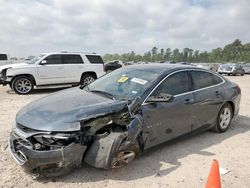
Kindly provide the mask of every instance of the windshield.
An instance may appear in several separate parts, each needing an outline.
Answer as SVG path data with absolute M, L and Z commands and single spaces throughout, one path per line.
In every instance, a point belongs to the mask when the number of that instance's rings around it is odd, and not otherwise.
M 132 99 L 138 96 L 144 92 L 156 79 L 163 71 L 161 70 L 146 70 L 131 68 L 127 68 L 125 69 L 119 69 L 108 74 L 98 79 L 86 87 L 84 88 L 88 88 L 85 90 L 102 91 L 108 93 L 114 96 L 114 98 L 121 100 L 123 99 L 128 100 Z
M 40 59 L 46 55 L 44 54 L 42 54 L 38 56 L 29 61 L 28 64 L 34 64 L 35 63 Z

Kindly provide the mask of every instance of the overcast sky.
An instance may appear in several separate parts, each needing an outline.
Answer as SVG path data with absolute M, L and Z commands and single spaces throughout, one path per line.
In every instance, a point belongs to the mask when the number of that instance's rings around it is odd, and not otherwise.
M 117 53 L 128 52 L 133 50 L 138 53 L 142 53 L 149 50 L 154 46 L 161 48 L 181 48 L 189 47 L 194 49 L 207 50 L 211 50 L 212 48 L 221 47 L 237 38 L 239 38 L 243 43 L 250 42 L 250 0 L 139 0 L 36 0 L 0 0 L 0 51 L 4 51 L 8 52 L 13 56 L 21 56 L 36 55 L 43 52 L 54 51 L 82 51 L 103 53 Z

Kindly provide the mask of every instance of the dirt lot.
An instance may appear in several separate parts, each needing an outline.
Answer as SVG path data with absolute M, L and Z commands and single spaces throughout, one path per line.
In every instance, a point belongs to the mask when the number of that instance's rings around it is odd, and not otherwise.
M 225 133 L 219 134 L 209 131 L 170 143 L 164 144 L 145 153 L 144 155 L 137 159 L 130 165 L 116 172 L 94 169 L 84 164 L 82 168 L 77 170 L 66 176 L 60 178 L 41 181 L 33 180 L 30 175 L 25 174 L 19 166 L 15 163 L 4 149 L 4 144 L 11 129 L 11 124 L 18 110 L 29 102 L 46 95 L 57 90 L 43 90 L 37 91 L 33 94 L 25 96 L 20 96 L 14 93 L 7 87 L 0 87 L 0 143 L 1 147 L 0 154 L 0 187 L 22 187 L 26 186 L 31 187 L 79 187 L 79 185 L 83 187 L 179 187 L 204 187 L 211 163 L 212 159 L 218 159 L 221 167 L 227 168 L 231 170 L 228 174 L 221 176 L 223 187 L 250 187 L 250 91 L 250 76 L 239 77 L 229 77 L 228 78 L 239 84 L 242 90 L 242 99 L 239 117 L 235 118 L 230 129 Z

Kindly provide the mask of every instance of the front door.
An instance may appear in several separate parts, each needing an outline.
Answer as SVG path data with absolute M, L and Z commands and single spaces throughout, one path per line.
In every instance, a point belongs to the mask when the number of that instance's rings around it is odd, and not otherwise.
M 152 93 L 151 96 L 157 96 L 161 93 L 169 94 L 173 95 L 173 100 L 166 102 L 159 102 L 149 103 L 145 102 L 142 106 L 142 110 L 144 121 L 144 127 L 143 134 L 145 141 L 145 148 L 148 148 L 171 139 L 191 131 L 192 119 L 192 111 L 193 93 L 188 93 L 190 90 L 190 84 L 189 77 L 186 71 L 182 71 L 173 74 L 165 79 Z
M 43 85 L 56 84 L 67 83 L 67 70 L 62 62 L 62 56 L 60 55 L 48 55 L 44 60 L 48 61 L 44 64 L 41 64 L 37 65 L 37 69 L 39 78 L 39 82 L 38 85 Z

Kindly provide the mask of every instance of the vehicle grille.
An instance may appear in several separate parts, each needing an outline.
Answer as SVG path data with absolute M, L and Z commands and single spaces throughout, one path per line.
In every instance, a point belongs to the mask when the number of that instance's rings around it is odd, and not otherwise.
M 15 146 L 18 148 L 20 145 L 30 148 L 34 147 L 33 146 L 33 144 L 29 141 L 19 136 L 17 133 L 13 132 L 12 135 L 14 137 L 13 141 L 15 142 Z

